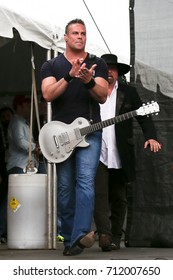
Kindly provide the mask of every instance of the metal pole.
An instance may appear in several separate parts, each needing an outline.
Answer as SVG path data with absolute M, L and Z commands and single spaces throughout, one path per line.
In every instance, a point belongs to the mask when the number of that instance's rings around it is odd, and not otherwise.
M 47 199 L 48 207 L 48 249 L 56 249 L 57 239 L 57 180 L 56 165 L 52 163 L 48 162 L 47 167 L 48 188 L 48 193 L 47 191 L 48 197 L 48 201 Z M 47 102 L 47 122 L 50 122 L 52 119 L 52 113 L 51 106 L 51 102 Z M 51 50 L 48 50 L 47 53 L 47 60 L 51 59 Z M 54 57 L 58 54 L 56 53 L 58 52 L 54 51 Z
M 52 245 L 54 249 L 56 249 L 57 241 L 57 177 L 56 166 L 57 165 L 53 164 L 53 204 L 52 202 L 53 208 L 53 245 Z
M 52 165 L 49 161 L 47 164 L 47 178 L 48 182 L 47 199 L 48 209 L 47 213 L 48 225 L 48 249 L 52 249 L 53 245 L 52 244 L 52 236 L 53 238 L 52 229 L 53 214 L 52 207 Z M 47 122 L 51 121 L 52 117 L 51 104 L 50 102 L 47 102 Z M 48 50 L 47 53 L 47 60 L 51 59 L 51 50 Z
M 56 249 L 57 239 L 57 177 L 56 166 L 57 165 L 53 164 L 53 177 L 52 175 L 53 181 L 53 204 L 52 202 L 53 210 L 53 229 L 52 227 L 53 231 L 53 248 Z M 54 51 L 54 56 L 55 58 L 58 54 L 58 52 L 56 51 Z

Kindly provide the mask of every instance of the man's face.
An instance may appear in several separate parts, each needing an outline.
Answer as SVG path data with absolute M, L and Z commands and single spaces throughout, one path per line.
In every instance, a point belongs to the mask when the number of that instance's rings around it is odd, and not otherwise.
M 108 83 L 111 84 L 115 84 L 118 79 L 118 70 L 116 66 L 114 65 L 108 65 Z
M 84 25 L 79 23 L 75 23 L 77 24 L 71 24 L 68 28 L 68 33 L 64 35 L 64 38 L 68 47 L 73 49 L 76 50 L 84 50 L 86 43 L 86 29 Z

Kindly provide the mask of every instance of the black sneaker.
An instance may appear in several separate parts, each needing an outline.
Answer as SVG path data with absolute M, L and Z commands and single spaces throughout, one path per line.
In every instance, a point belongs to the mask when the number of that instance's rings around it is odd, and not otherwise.
M 103 250 L 101 251 L 107 252 L 105 251 L 110 251 L 112 250 L 111 246 L 111 242 L 110 237 L 106 234 L 101 234 L 99 237 L 99 247 Z
M 82 248 L 77 245 L 72 247 L 71 247 L 69 251 L 70 251 L 70 255 L 72 256 L 81 254 L 84 250 L 84 248 Z
M 69 247 L 65 247 L 64 252 L 63 250 L 63 255 L 66 256 L 71 256 L 78 255 L 82 253 L 84 249 L 83 249 L 76 245 L 77 246 Z
M 68 246 L 69 247 L 65 247 L 63 253 L 64 256 L 69 256 L 70 254 L 70 247 Z

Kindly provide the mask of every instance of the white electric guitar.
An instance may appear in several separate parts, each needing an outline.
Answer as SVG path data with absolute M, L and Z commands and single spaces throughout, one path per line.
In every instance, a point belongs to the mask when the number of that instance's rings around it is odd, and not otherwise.
M 93 132 L 116 123 L 124 121 L 138 115 L 142 116 L 160 112 L 159 111 L 159 106 L 157 102 L 152 101 L 152 102 L 142 106 L 138 109 L 121 115 L 116 116 L 110 119 L 105 120 L 94 124 L 90 124 L 88 120 L 82 117 L 79 117 L 70 124 L 66 124 L 59 121 L 51 121 L 45 124 L 41 129 L 39 135 L 39 142 L 41 150 L 45 158 L 49 161 L 53 163 L 59 163 L 65 161 L 72 153 L 76 147 L 85 147 L 89 146 L 85 139 L 86 135 Z

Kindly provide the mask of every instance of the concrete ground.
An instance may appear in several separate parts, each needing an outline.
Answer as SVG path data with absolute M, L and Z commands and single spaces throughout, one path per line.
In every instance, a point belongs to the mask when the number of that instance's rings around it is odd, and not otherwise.
M 109 252 L 102 252 L 98 245 L 98 241 L 96 241 L 93 247 L 89 249 L 85 249 L 83 253 L 79 255 L 75 256 L 68 257 L 62 255 L 63 249 L 63 243 L 57 243 L 57 249 L 31 249 L 8 249 L 7 245 L 0 244 L 0 260 L 70 260 L 127 260 L 160 260 L 164 259 L 169 260 L 173 260 L 173 248 L 144 248 L 134 247 L 136 248 L 128 247 L 129 248 L 124 247 L 123 242 L 122 242 L 120 250 L 113 251 Z

